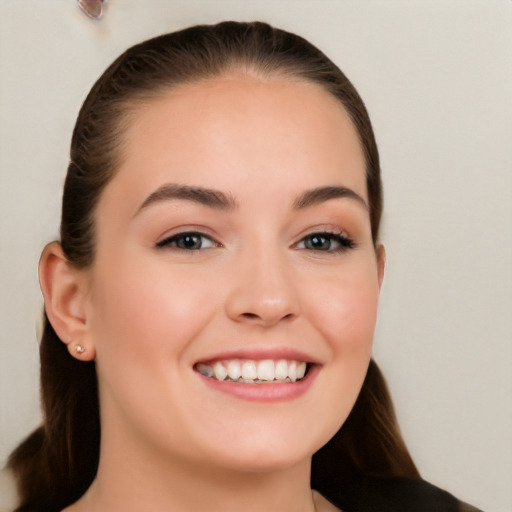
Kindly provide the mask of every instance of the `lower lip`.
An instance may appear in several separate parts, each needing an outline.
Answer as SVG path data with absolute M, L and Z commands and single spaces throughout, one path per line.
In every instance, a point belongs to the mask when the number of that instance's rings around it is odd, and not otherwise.
M 197 374 L 206 385 L 213 389 L 238 398 L 251 401 L 264 402 L 281 402 L 297 398 L 305 394 L 312 385 L 319 370 L 319 365 L 314 365 L 309 370 L 306 376 L 302 379 L 293 383 L 246 384 L 229 381 L 220 381 L 211 377 L 207 377 L 197 372 Z

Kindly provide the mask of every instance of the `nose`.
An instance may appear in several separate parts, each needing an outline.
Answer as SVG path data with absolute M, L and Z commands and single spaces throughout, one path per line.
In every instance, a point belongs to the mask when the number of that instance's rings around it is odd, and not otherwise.
M 291 270 L 283 260 L 269 255 L 262 257 L 253 254 L 245 259 L 245 262 L 238 262 L 237 269 L 233 277 L 233 286 L 226 302 L 226 312 L 229 318 L 234 321 L 266 327 L 272 326 L 284 321 L 294 320 L 300 313 L 300 302 L 297 294 L 296 283 L 293 278 Z

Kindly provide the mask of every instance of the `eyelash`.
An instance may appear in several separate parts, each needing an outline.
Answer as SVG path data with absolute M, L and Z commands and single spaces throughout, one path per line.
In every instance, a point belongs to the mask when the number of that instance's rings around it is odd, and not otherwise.
M 297 249 L 303 249 L 315 252 L 321 252 L 338 253 L 347 251 L 356 247 L 355 242 L 345 235 L 329 232 L 315 232 L 304 237 L 293 247 Z M 214 241 L 211 237 L 199 232 L 190 231 L 176 234 L 164 239 L 156 244 L 157 248 L 171 247 L 183 251 L 197 251 L 221 246 L 221 244 Z M 201 244 L 197 247 L 190 246 L 180 247 L 179 242 L 186 242 L 187 238 L 193 245 L 194 239 Z M 308 241 L 314 244 L 321 243 L 327 243 L 327 247 L 323 248 L 309 248 L 305 245 Z M 208 240 L 212 244 L 208 247 L 204 247 L 204 240 Z M 333 241 L 339 247 L 332 248 Z
M 191 231 L 189 232 L 184 232 L 176 234 L 164 239 L 156 244 L 156 247 L 159 248 L 171 247 L 179 250 L 186 251 L 197 251 L 221 246 L 221 244 L 217 243 L 210 237 L 202 233 L 198 232 Z M 179 241 L 183 241 L 187 239 L 200 239 L 200 247 L 181 247 L 178 245 Z M 207 240 L 211 243 L 211 247 L 203 247 L 203 240 Z
M 316 252 L 341 253 L 357 247 L 354 241 L 345 235 L 331 232 L 314 232 L 302 238 L 302 239 L 295 247 L 300 249 L 304 249 Z M 315 244 L 314 240 L 328 242 L 328 248 L 319 249 L 305 247 L 306 241 L 313 241 Z M 335 248 L 332 248 L 332 242 L 339 245 Z M 299 246 L 303 245 L 303 247 Z

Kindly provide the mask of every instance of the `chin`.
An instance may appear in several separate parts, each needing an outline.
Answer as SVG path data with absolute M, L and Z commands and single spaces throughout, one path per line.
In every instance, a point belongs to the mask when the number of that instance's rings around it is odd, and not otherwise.
M 312 453 L 287 453 L 276 454 L 275 452 L 271 454 L 266 452 L 254 453 L 243 457 L 239 456 L 235 458 L 229 457 L 229 459 L 223 461 L 225 467 L 234 471 L 242 473 L 258 473 L 262 474 L 283 471 L 304 464 L 311 464 Z
M 285 470 L 303 464 L 310 464 L 313 454 L 329 441 L 330 434 L 322 433 L 314 438 L 298 435 L 289 428 L 284 435 L 269 431 L 266 435 L 252 436 L 248 435 L 242 442 L 229 443 L 229 449 L 225 449 L 228 443 L 216 448 L 211 458 L 227 469 L 241 472 L 260 473 L 267 473 Z

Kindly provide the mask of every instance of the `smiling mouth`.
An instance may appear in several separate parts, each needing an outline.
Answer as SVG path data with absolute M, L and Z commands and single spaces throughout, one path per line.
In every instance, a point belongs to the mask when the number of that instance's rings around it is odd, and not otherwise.
M 261 360 L 239 359 L 230 359 L 208 363 L 198 362 L 194 367 L 195 370 L 204 376 L 219 381 L 232 382 L 244 384 L 263 384 L 292 383 L 300 381 L 306 376 L 312 364 L 302 361 L 282 359 L 277 360 L 267 359 Z

